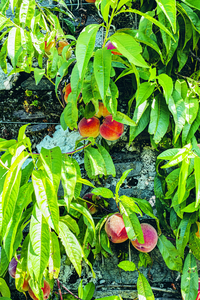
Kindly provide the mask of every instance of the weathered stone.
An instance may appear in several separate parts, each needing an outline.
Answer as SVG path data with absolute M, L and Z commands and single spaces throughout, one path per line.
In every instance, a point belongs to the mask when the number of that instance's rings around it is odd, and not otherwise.
M 0 90 L 11 90 L 13 86 L 13 82 L 16 81 L 16 80 L 18 76 L 19 75 L 15 74 L 8 76 L 8 75 L 12 70 L 13 69 L 11 65 L 8 62 L 7 64 L 7 69 L 8 73 L 6 75 L 3 71 L 1 67 L 0 68 Z
M 28 113 L 23 110 L 18 110 L 20 111 L 14 111 L 13 116 L 22 120 L 40 119 L 42 119 L 46 116 L 45 115 L 43 112 L 39 112 L 39 111 L 32 114 Z
M 47 79 L 41 79 L 41 80 L 38 85 L 36 85 L 35 80 L 34 78 L 30 77 L 28 79 L 21 83 L 21 85 L 23 89 L 27 89 L 33 91 L 41 91 L 45 90 L 49 91 L 50 90 L 54 90 L 55 88 L 53 84 Z

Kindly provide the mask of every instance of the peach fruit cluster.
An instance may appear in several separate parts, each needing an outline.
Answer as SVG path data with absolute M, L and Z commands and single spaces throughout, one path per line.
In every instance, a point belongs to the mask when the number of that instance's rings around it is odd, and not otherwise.
M 33 292 L 29 285 L 28 280 L 29 278 L 27 277 L 24 281 L 22 288 L 23 292 L 28 291 L 28 292 L 30 296 L 33 300 L 38 300 L 38 299 Z M 18 262 L 14 257 L 13 257 L 9 265 L 8 270 L 9 273 L 12 278 L 15 278 L 16 270 Z M 49 283 L 45 280 L 44 281 L 44 287 L 41 288 L 43 292 L 43 299 L 48 299 L 50 294 L 50 287 Z M 18 256 L 17 254 L 17 259 L 19 260 L 21 256 L 20 253 Z
M 128 238 L 128 237 L 125 227 L 122 215 L 120 213 L 116 213 L 114 214 L 108 218 L 105 224 L 105 230 L 108 236 L 109 240 L 113 242 L 114 243 L 121 243 L 129 239 Z M 131 242 L 134 247 L 141 252 L 146 252 L 146 253 L 151 251 L 155 248 L 157 244 L 158 238 L 157 232 L 154 227 L 147 223 L 142 223 L 141 226 L 144 238 L 144 244 L 140 244 L 137 239 Z
M 99 109 L 98 113 L 94 117 L 87 119 L 86 118 L 82 118 L 78 125 L 79 132 L 81 136 L 86 137 L 92 137 L 96 138 L 99 134 L 105 139 L 111 141 L 117 140 L 123 133 L 124 131 L 124 125 L 114 120 L 112 116 L 102 102 L 99 102 Z M 97 118 L 101 118 L 99 117 L 104 117 L 102 124 L 100 124 L 100 120 Z
M 58 40 L 57 47 L 58 55 L 62 55 L 62 51 L 64 47 L 69 45 L 69 43 L 65 40 L 60 40 L 59 42 Z M 46 54 L 50 55 L 50 52 L 51 48 L 55 47 L 56 45 L 56 41 L 55 40 L 51 41 L 47 46 L 47 41 L 45 41 L 45 50 Z M 72 53 L 72 51 L 70 47 L 66 53 L 66 60 L 67 60 L 71 57 Z

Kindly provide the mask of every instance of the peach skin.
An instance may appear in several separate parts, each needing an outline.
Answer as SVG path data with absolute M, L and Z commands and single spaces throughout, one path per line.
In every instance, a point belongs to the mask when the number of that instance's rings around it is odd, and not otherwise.
M 113 119 L 112 115 L 107 115 L 109 116 L 106 116 L 103 122 L 103 123 L 100 127 L 100 133 L 103 138 L 107 140 L 112 141 L 116 140 L 123 134 L 124 130 L 124 126 L 123 124 L 118 122 Z
M 144 240 L 144 244 L 140 244 L 137 239 L 131 242 L 134 247 L 141 252 L 146 252 L 146 253 L 151 251 L 155 248 L 157 244 L 158 238 L 157 232 L 154 227 L 147 223 L 142 223 L 141 226 L 143 232 Z
M 43 292 L 43 298 L 44 300 L 49 298 L 50 292 L 50 287 L 49 283 L 45 280 L 44 281 L 44 287 L 41 288 Z M 39 300 L 35 295 L 30 287 L 29 286 L 28 292 L 30 296 L 33 300 Z
M 94 117 L 87 119 L 86 118 L 82 118 L 78 125 L 79 132 L 81 136 L 86 137 L 92 137 L 96 138 L 99 134 L 100 122 L 98 118 Z
M 61 55 L 62 55 L 62 51 L 65 46 L 66 46 L 70 44 L 66 41 L 62 40 L 58 42 L 58 54 Z M 70 47 L 66 53 L 66 57 L 67 61 L 71 56 L 72 54 L 72 52 Z
M 63 88 L 64 98 L 65 102 L 68 103 L 67 98 L 68 100 L 68 97 L 72 90 L 71 89 L 71 83 L 69 83 Z
M 96 196 L 92 193 L 88 193 L 84 195 L 83 198 L 84 199 L 89 201 L 90 202 L 94 202 L 93 199 L 94 196 L 98 201 L 98 196 Z M 98 210 L 98 207 L 93 205 L 89 203 L 87 203 L 87 206 L 91 214 L 95 214 Z
M 97 114 L 95 116 L 99 118 L 101 117 L 105 117 L 109 115 L 110 115 L 110 113 L 107 109 L 102 102 L 99 101 L 99 110 Z
M 123 219 L 121 214 L 120 213 L 116 213 L 109 217 L 105 224 L 105 230 L 107 234 L 110 241 L 114 243 L 121 243 L 127 240 L 128 238 Z
M 45 41 L 45 51 L 49 56 L 50 52 L 50 49 L 56 45 L 56 43 L 55 40 L 51 41 L 48 45 L 47 47 L 47 41 Z

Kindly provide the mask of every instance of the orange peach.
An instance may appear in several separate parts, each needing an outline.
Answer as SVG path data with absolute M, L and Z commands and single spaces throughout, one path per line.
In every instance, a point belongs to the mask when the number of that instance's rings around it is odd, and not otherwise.
M 99 134 L 100 122 L 98 118 L 94 117 L 87 119 L 85 118 L 81 119 L 81 120 L 78 125 L 79 132 L 81 136 L 86 137 L 92 137 L 96 138 Z
M 43 299 L 48 299 L 49 297 L 50 291 L 50 287 L 49 283 L 45 280 L 44 281 L 44 287 L 41 288 L 43 292 Z M 28 292 L 30 296 L 33 300 L 38 300 L 38 299 L 35 295 L 30 287 L 29 286 Z
M 70 44 L 66 41 L 62 40 L 58 42 L 58 54 L 61 55 L 62 55 L 62 52 L 64 47 L 69 45 Z M 66 58 L 67 60 L 71 57 L 72 53 L 71 49 L 70 47 L 66 53 Z
M 64 98 L 65 102 L 68 103 L 67 99 L 72 90 L 71 89 L 71 83 L 69 83 L 63 88 Z
M 88 193 L 84 195 L 83 198 L 83 199 L 87 200 L 92 203 L 95 203 L 93 202 L 97 199 L 98 201 L 98 196 L 97 196 L 92 193 Z M 89 203 L 87 203 L 87 206 L 91 214 L 95 214 L 98 210 L 98 207 Z
M 108 236 L 109 240 L 113 242 L 114 243 L 121 243 L 127 240 L 128 238 L 128 236 L 125 227 L 122 215 L 120 213 L 116 213 L 109 217 L 105 224 L 105 230 Z
M 122 55 L 122 54 L 116 51 L 112 51 L 113 49 L 117 49 L 116 48 L 110 41 L 108 41 L 105 46 L 108 50 L 111 50 L 111 53 L 115 55 Z
M 100 133 L 103 138 L 107 140 L 112 141 L 116 140 L 123 134 L 124 130 L 124 126 L 123 124 L 118 122 L 113 119 L 112 115 L 107 115 L 109 116 L 106 116 L 103 122 L 103 123 L 100 127 Z
M 99 110 L 97 114 L 95 115 L 99 118 L 101 117 L 105 117 L 109 115 L 110 115 L 110 113 L 107 109 L 102 102 L 99 101 Z
M 131 242 L 134 247 L 141 252 L 149 252 L 153 250 L 156 246 L 157 245 L 158 237 L 157 232 L 154 227 L 147 223 L 142 223 L 141 226 L 144 238 L 144 244 L 140 244 L 137 239 Z
M 97 1 L 95 0 L 85 0 L 86 2 L 91 3 L 95 3 Z
M 47 41 L 45 41 L 45 51 L 49 56 L 50 52 L 50 49 L 56 45 L 56 44 L 55 40 L 52 40 L 47 46 Z
M 198 238 L 200 238 L 200 222 L 196 222 L 198 229 L 196 233 L 195 233 Z

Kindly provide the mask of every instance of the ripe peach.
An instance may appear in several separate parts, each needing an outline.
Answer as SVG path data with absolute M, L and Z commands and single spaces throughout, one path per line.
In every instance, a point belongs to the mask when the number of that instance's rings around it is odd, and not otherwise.
M 103 138 L 107 140 L 113 141 L 116 140 L 123 134 L 124 130 L 124 126 L 123 124 L 118 122 L 113 119 L 112 115 L 107 115 L 104 120 L 102 125 L 100 127 L 100 133 Z
M 117 49 L 116 48 L 110 41 L 108 41 L 105 46 L 108 50 L 111 50 L 111 53 L 117 55 L 122 55 L 122 54 L 116 51 L 112 51 L 113 49 Z
M 200 222 L 196 222 L 198 229 L 196 233 L 195 233 L 198 238 L 200 238 Z
M 109 240 L 113 242 L 114 243 L 121 243 L 127 240 L 128 238 L 123 219 L 121 214 L 120 213 L 116 213 L 114 214 L 108 218 L 105 224 L 105 230 L 108 236 Z
M 61 55 L 62 55 L 62 51 L 65 46 L 66 46 L 70 44 L 66 41 L 62 40 L 58 42 L 58 54 Z M 70 47 L 66 53 L 66 57 L 67 61 L 71 56 L 72 54 L 72 52 Z
M 198 284 L 198 292 L 196 300 L 200 300 L 200 279 L 199 277 Z
M 97 198 L 98 200 L 98 197 L 92 193 L 88 193 L 84 195 L 83 198 L 83 199 L 87 200 L 91 202 L 94 202 Z M 89 203 L 87 203 L 87 206 L 91 214 L 95 214 L 98 210 L 98 207 L 93 205 Z
M 99 131 L 100 123 L 99 119 L 95 117 L 91 117 L 93 118 L 85 119 L 87 118 L 82 118 L 78 125 L 79 132 L 81 136 L 86 137 L 94 137 L 94 138 L 98 136 L 99 135 Z
M 158 238 L 157 232 L 154 227 L 147 223 L 142 223 L 141 226 L 143 232 L 144 240 L 144 244 L 140 244 L 137 239 L 133 241 L 131 241 L 133 246 L 138 250 L 141 252 L 149 252 L 153 250 L 157 244 Z
M 41 288 L 43 292 L 43 299 L 48 299 L 49 297 L 50 291 L 50 287 L 49 283 L 45 280 L 44 281 L 44 287 Z M 28 292 L 30 296 L 33 300 L 38 300 L 38 299 L 35 295 L 30 287 L 29 286 Z
M 45 41 L 45 51 L 49 56 L 50 52 L 50 49 L 55 46 L 56 43 L 55 40 L 51 41 L 48 45 L 47 47 L 47 41 Z
M 95 115 L 99 118 L 101 117 L 105 117 L 109 115 L 110 115 L 110 113 L 107 109 L 102 102 L 99 101 L 99 110 L 97 114 Z
M 71 89 L 71 83 L 69 83 L 63 88 L 64 98 L 65 102 L 68 103 L 67 99 L 72 90 Z
M 29 290 L 29 286 L 28 279 L 25 279 L 23 284 L 22 287 L 23 292 L 24 291 L 28 291 Z

